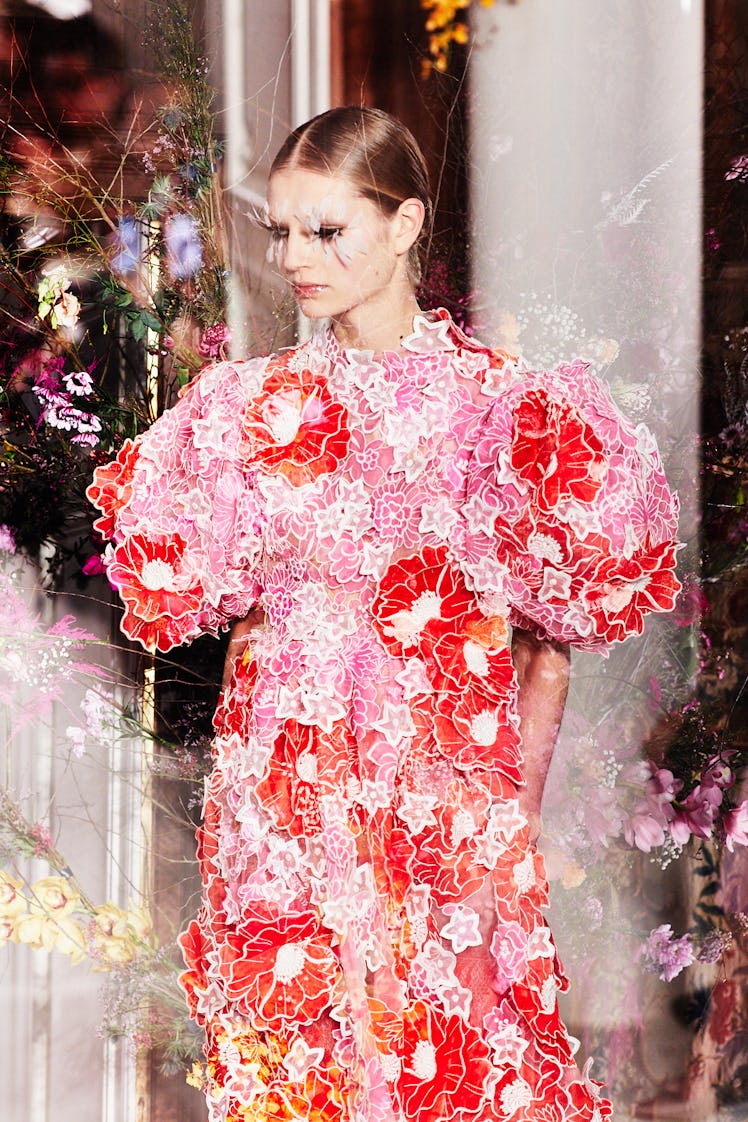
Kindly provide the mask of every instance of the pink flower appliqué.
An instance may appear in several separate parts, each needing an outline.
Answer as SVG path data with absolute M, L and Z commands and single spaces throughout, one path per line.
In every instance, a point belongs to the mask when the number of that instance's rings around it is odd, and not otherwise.
M 496 962 L 495 984 L 499 994 L 504 994 L 512 984 L 523 977 L 527 966 L 527 934 L 517 921 L 510 921 L 497 926 L 491 942 L 491 952 Z

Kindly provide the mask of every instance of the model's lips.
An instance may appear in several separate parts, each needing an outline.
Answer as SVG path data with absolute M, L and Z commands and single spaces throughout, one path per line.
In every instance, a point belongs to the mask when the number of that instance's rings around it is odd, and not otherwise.
M 297 299 L 306 299 L 314 297 L 320 294 L 328 286 L 317 284 L 292 284 L 294 294 Z

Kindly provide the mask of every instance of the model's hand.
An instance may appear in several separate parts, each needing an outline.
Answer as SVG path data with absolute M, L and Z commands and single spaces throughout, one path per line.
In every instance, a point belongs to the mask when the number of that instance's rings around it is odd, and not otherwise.
M 244 618 L 235 622 L 231 630 L 223 669 L 222 682 L 222 689 L 225 690 L 229 684 L 234 664 L 243 654 L 247 645 L 249 633 L 261 624 L 263 617 L 262 609 L 255 609 Z
M 540 816 L 543 792 L 563 713 L 568 687 L 570 658 L 568 645 L 539 639 L 529 632 L 515 629 L 512 638 L 512 655 L 519 683 L 518 704 L 526 785 L 519 793 L 520 809 L 530 823 L 531 838 L 535 841 L 541 830 Z

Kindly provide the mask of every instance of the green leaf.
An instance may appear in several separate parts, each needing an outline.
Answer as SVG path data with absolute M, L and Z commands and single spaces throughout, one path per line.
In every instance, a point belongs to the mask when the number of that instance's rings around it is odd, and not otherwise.
M 153 199 L 153 196 L 160 196 L 168 198 L 172 197 L 172 190 L 170 177 L 167 175 L 155 177 L 149 194 L 149 198 Z
M 154 314 L 148 310 L 143 310 L 140 314 L 140 318 L 146 328 L 156 332 L 161 332 L 163 326 L 161 321 Z

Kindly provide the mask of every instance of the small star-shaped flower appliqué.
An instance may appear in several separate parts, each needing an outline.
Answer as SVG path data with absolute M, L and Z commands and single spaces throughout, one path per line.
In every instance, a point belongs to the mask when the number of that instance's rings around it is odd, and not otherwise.
M 499 858 L 506 851 L 507 845 L 492 833 L 486 832 L 477 836 L 474 840 L 474 849 L 476 862 L 483 865 L 489 869 L 494 869 Z
M 468 988 L 457 985 L 443 988 L 439 995 L 446 1012 L 449 1014 L 455 1014 L 461 1016 L 466 1022 L 469 1017 L 472 998 L 472 993 Z
M 409 700 L 418 695 L 433 693 L 433 687 L 429 679 L 425 663 L 417 657 L 411 657 L 405 661 L 404 668 L 396 676 L 396 680 L 403 688 L 403 696 L 405 700 Z
M 222 1010 L 227 1007 L 228 1002 L 225 994 L 215 981 L 211 980 L 205 989 L 195 988 L 196 1008 L 197 1013 L 209 1020 Z
M 219 414 L 215 413 L 192 422 L 194 445 L 196 449 L 208 449 L 219 452 L 224 444 L 224 437 L 233 427 L 231 421 L 222 419 Z
M 424 503 L 421 508 L 421 520 L 419 526 L 419 532 L 423 534 L 432 533 L 441 540 L 449 540 L 451 533 L 458 521 L 458 515 L 445 499 L 435 503 Z
M 539 957 L 553 959 L 556 953 L 549 928 L 543 925 L 540 925 L 535 927 L 528 937 L 526 952 L 528 960 Z
M 425 316 L 415 315 L 413 323 L 414 330 L 411 335 L 404 339 L 402 345 L 404 349 L 421 354 L 427 354 L 437 351 L 448 350 L 452 351 L 456 349 L 455 345 L 450 337 L 451 324 L 449 320 L 436 319 L 432 320 Z
M 493 535 L 497 514 L 497 510 L 495 506 L 487 502 L 478 494 L 474 494 L 463 507 L 463 512 L 470 532 L 474 534 L 483 533 L 489 537 Z
M 519 809 L 519 802 L 516 798 L 497 803 L 491 809 L 491 814 L 489 825 L 492 834 L 507 843 L 511 841 L 519 830 L 527 825 L 527 821 Z
M 481 945 L 482 941 L 479 924 L 480 916 L 474 909 L 462 904 L 444 905 L 443 911 L 451 917 L 442 930 L 442 935 L 451 941 L 455 953 L 460 953 L 469 947 Z
M 428 826 L 436 825 L 437 820 L 432 810 L 439 804 L 436 795 L 420 794 L 408 790 L 401 804 L 396 811 L 396 815 L 405 822 L 411 832 L 416 835 Z
M 261 1069 L 260 1063 L 248 1063 L 244 1062 L 235 1071 L 231 1071 L 226 1081 L 226 1086 L 233 1096 L 244 1106 L 250 1106 L 258 1096 L 267 1090 L 267 1086 L 258 1075 Z
M 397 746 L 405 739 L 412 736 L 416 730 L 410 710 L 407 705 L 399 705 L 386 701 L 382 707 L 382 715 L 380 719 L 373 722 L 373 728 L 382 733 L 386 740 L 393 746 Z
M 324 1048 L 310 1048 L 302 1038 L 298 1037 L 294 1042 L 283 1060 L 283 1066 L 293 1081 L 301 1082 L 308 1071 L 314 1066 L 319 1064 L 324 1056 Z

